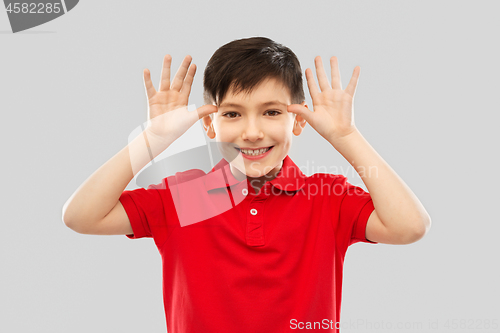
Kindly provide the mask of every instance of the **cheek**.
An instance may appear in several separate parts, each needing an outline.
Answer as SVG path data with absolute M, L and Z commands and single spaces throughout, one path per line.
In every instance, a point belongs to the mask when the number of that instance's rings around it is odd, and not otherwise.
M 289 145 L 291 141 L 291 134 L 290 136 L 291 131 L 289 131 L 285 128 L 281 127 L 279 130 L 275 128 L 274 130 L 269 133 L 269 137 L 273 140 L 272 141 L 278 142 L 283 145 Z
M 285 119 L 282 123 L 282 127 L 284 130 L 284 131 L 288 133 L 293 131 L 294 120 L 293 116 L 290 115 L 289 117 Z
M 216 133 L 216 138 L 218 138 L 218 141 L 223 141 L 228 142 L 234 139 L 234 138 L 237 134 L 237 131 L 236 126 L 232 126 L 229 124 L 223 122 L 225 121 L 215 121 L 214 124 L 214 129 Z

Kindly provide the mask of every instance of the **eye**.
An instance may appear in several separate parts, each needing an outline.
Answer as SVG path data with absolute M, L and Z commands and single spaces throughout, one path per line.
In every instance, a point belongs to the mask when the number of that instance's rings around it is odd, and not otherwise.
M 237 114 L 236 112 L 235 112 L 227 112 L 222 115 L 223 116 L 228 118 L 235 118 Z M 226 116 L 228 115 L 236 115 L 233 117 L 233 116 Z
M 279 116 L 277 115 L 281 114 L 281 112 L 276 110 L 269 110 L 265 112 L 272 113 L 272 116 Z

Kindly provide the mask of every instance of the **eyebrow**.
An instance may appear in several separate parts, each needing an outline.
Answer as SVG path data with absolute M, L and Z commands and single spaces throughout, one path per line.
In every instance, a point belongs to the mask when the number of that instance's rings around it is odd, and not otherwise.
M 286 107 L 287 105 L 277 100 L 273 100 L 275 101 L 270 101 L 261 103 L 260 106 L 279 105 L 284 106 Z M 244 108 L 244 106 L 236 103 L 223 103 L 218 107 L 235 107 Z

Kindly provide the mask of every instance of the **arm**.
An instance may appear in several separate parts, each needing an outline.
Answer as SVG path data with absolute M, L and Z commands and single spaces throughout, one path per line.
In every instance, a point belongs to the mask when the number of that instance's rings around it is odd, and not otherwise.
M 367 239 L 377 242 L 391 244 L 409 244 L 422 238 L 429 229 L 431 224 L 430 217 L 421 203 L 412 191 L 396 173 L 371 146 L 359 131 L 355 130 L 341 141 L 336 141 L 336 148 L 356 170 L 370 193 L 375 209 L 370 216 L 367 224 L 366 233 Z
M 372 198 L 375 209 L 370 216 L 366 228 L 366 238 L 372 241 L 391 244 L 409 244 L 419 239 L 430 229 L 431 219 L 418 199 L 409 188 L 387 163 L 380 157 L 355 127 L 353 113 L 353 101 L 360 71 L 359 65 L 355 68 L 347 88 L 342 90 L 337 58 L 333 56 L 330 60 L 332 85 L 330 86 L 320 57 L 315 57 L 315 64 L 320 90 L 316 85 L 312 72 L 308 67 L 305 72 L 309 90 L 314 106 L 314 112 L 310 111 L 306 105 L 293 104 L 288 106 L 288 111 L 297 114 L 296 122 L 306 121 L 352 164 L 364 182 Z
M 169 146 L 146 131 L 144 131 L 90 176 L 75 192 L 68 200 L 63 207 L 63 221 L 68 227 L 77 232 L 85 234 L 101 234 L 105 235 L 120 234 L 133 234 L 132 229 L 126 213 L 118 199 L 135 174 L 133 170 L 139 171 L 152 160 L 146 141 L 150 144 L 153 158 Z
M 146 130 L 137 137 L 90 176 L 75 192 L 63 206 L 63 220 L 66 225 L 79 233 L 108 235 L 117 234 L 133 234 L 132 229 L 127 215 L 119 199 L 126 186 L 139 171 L 185 132 L 197 121 L 203 117 L 218 111 L 214 105 L 205 105 L 192 112 L 187 110 L 188 99 L 196 69 L 195 65 L 189 66 L 192 60 L 189 55 L 185 57 L 171 84 L 170 79 L 170 70 L 171 58 L 168 54 L 164 59 L 159 91 L 154 89 L 148 69 L 144 70 L 144 80 L 149 106 L 148 124 Z

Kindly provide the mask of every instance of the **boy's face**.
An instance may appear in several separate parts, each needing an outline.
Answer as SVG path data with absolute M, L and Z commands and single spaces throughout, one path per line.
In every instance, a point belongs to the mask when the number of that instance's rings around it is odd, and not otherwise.
M 261 177 L 267 181 L 274 179 L 282 166 L 282 162 L 290 150 L 292 139 L 292 133 L 299 136 L 306 122 L 303 118 L 287 111 L 287 106 L 291 104 L 291 97 L 288 89 L 274 78 L 266 79 L 253 89 L 250 94 L 240 93 L 235 95 L 230 88 L 212 120 L 209 116 L 203 118 L 204 127 L 209 138 L 215 138 L 221 148 L 224 158 L 231 163 L 231 170 L 238 179 L 245 179 L 238 177 L 245 175 L 252 178 Z M 245 151 L 245 149 L 267 148 L 271 147 L 267 152 L 263 153 L 258 152 L 256 157 L 252 152 Z M 307 105 L 303 101 L 301 105 Z

